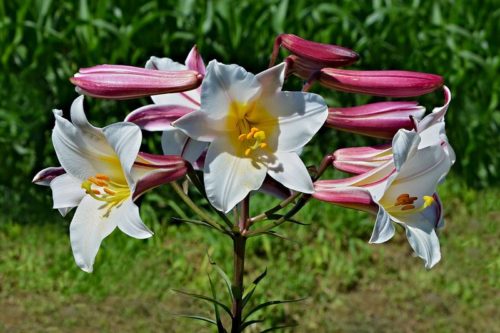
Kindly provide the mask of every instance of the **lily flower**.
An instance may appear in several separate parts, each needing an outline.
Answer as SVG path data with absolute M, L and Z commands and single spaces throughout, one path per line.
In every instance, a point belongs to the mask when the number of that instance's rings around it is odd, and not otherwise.
M 410 130 L 414 128 L 414 120 L 420 120 L 425 112 L 425 108 L 421 106 L 416 102 L 401 102 L 396 101 L 392 102 L 381 102 L 368 104 L 354 107 L 334 108 L 329 108 L 329 114 L 325 125 L 336 129 L 378 138 L 392 139 L 395 133 L 402 128 Z
M 302 59 L 306 62 L 319 66 L 319 68 L 328 67 L 336 67 L 349 65 L 355 62 L 359 59 L 359 55 L 351 49 L 335 45 L 315 42 L 304 39 L 292 34 L 280 34 L 275 40 L 270 65 L 273 66 L 278 55 L 280 47 L 281 46 Z
M 63 118 L 61 110 L 54 110 L 56 121 L 52 136 L 55 151 L 62 168 L 51 168 L 43 170 L 35 177 L 34 182 L 44 185 L 50 184 L 53 194 L 54 205 L 64 216 L 73 206 L 77 208 L 70 226 L 70 239 L 74 257 L 78 266 L 87 273 L 92 271 L 95 257 L 102 241 L 106 237 L 117 227 L 127 235 L 139 239 L 151 237 L 152 233 L 143 223 L 140 217 L 138 208 L 133 201 L 147 190 L 183 176 L 186 172 L 186 163 L 180 157 L 168 156 L 158 156 L 139 152 L 142 136 L 139 127 L 131 123 L 117 123 L 101 129 L 93 126 L 88 122 L 83 110 L 83 95 L 73 102 L 71 109 L 71 122 Z
M 128 115 L 124 121 L 135 123 L 143 129 L 150 131 L 162 131 L 162 146 L 164 154 L 169 155 L 179 155 L 196 166 L 201 154 L 207 149 L 207 143 L 191 139 L 180 130 L 171 126 L 172 122 L 187 114 L 200 109 L 201 90 L 198 86 L 198 88 L 181 92 L 156 95 L 151 96 L 154 104 L 139 108 Z M 162 58 L 152 57 L 146 64 L 146 69 L 152 70 L 172 72 L 189 70 L 196 71 L 202 75 L 205 75 L 206 71 L 204 63 L 202 58 L 195 45 L 189 53 L 185 61 L 185 66 L 168 58 Z
M 92 67 L 80 69 L 70 80 L 75 86 L 78 93 L 99 98 L 114 99 L 129 99 L 165 93 L 170 93 L 188 90 L 198 87 L 201 84 L 202 76 L 199 72 L 193 70 L 171 71 L 157 71 L 137 67 L 121 65 L 100 65 Z
M 308 93 L 281 91 L 285 73 L 285 63 L 280 64 L 257 75 L 253 75 L 237 65 L 224 65 L 211 60 L 201 87 L 201 110 L 190 113 L 173 123 L 173 125 L 195 140 L 208 142 L 209 146 L 204 166 L 204 178 L 206 193 L 213 206 L 226 213 L 251 192 L 260 188 L 267 174 L 285 186 L 293 190 L 305 193 L 312 193 L 313 185 L 306 168 L 297 153 L 322 126 L 327 116 L 327 106 L 320 96 Z
M 315 183 L 316 192 L 312 195 L 317 199 L 344 206 L 375 212 L 377 216 L 370 243 L 383 243 L 393 237 L 395 230 L 393 222 L 401 225 L 405 228 L 408 241 L 417 255 L 425 261 L 426 268 L 432 268 L 441 258 L 439 243 L 435 229 L 442 226 L 443 214 L 441 203 L 436 193 L 436 188 L 448 172 L 452 164 L 444 147 L 439 144 L 427 146 L 420 148 L 422 140 L 418 133 L 401 129 L 395 136 L 393 140 L 394 159 L 378 167 L 363 174 L 340 180 L 322 180 Z
M 331 68 L 323 68 L 318 76 L 318 81 L 323 85 L 330 88 L 344 92 L 365 94 L 377 96 L 392 97 L 400 98 L 403 97 L 413 97 L 423 95 L 431 92 L 443 86 L 443 79 L 440 75 L 409 71 L 392 70 L 370 71 L 346 70 Z
M 359 147 L 343 148 L 335 151 L 333 164 L 335 168 L 349 173 L 358 174 L 363 173 L 378 167 L 388 161 L 393 160 L 393 149 L 391 145 L 382 145 L 373 147 Z M 444 118 L 451 101 L 451 92 L 445 85 L 444 90 L 444 105 L 439 107 L 434 108 L 432 112 L 419 121 L 415 118 L 412 118 L 415 122 L 414 126 L 421 139 L 419 148 L 423 148 L 426 146 L 440 144 L 446 151 L 452 164 L 455 162 L 455 154 L 445 134 L 445 125 Z

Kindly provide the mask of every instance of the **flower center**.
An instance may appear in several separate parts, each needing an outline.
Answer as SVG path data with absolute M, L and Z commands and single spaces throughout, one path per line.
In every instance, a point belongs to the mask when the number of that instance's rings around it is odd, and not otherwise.
M 256 127 L 252 127 L 248 133 L 243 133 L 238 136 L 238 140 L 244 144 L 246 148 L 244 152 L 244 156 L 249 156 L 253 151 L 259 148 L 263 149 L 267 147 L 267 143 L 265 142 L 266 136 L 265 131 L 261 130 Z
M 407 192 L 398 196 L 395 201 L 393 205 L 388 206 L 384 208 L 393 214 L 405 214 L 421 212 L 431 205 L 434 201 L 434 198 L 431 196 L 423 196 L 422 198 L 424 202 L 421 207 L 417 208 L 415 207 L 414 202 L 419 198 L 415 196 L 410 196 Z
M 87 180 L 83 181 L 81 186 L 86 192 L 89 195 L 96 200 L 104 202 L 104 205 L 100 208 L 105 208 L 106 211 L 103 217 L 108 217 L 112 209 L 113 208 L 118 206 L 131 195 L 130 189 L 126 183 L 125 184 L 112 181 L 107 175 L 101 174 L 97 174 L 94 176 L 90 176 Z

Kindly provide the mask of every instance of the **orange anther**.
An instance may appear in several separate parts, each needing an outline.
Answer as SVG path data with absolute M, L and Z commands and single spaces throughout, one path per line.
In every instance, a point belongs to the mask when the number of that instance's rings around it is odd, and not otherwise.
M 248 134 L 241 134 L 238 136 L 238 140 L 240 141 L 244 141 L 246 139 L 247 135 Z
M 247 148 L 244 153 L 246 155 L 244 156 L 249 156 L 252 150 L 253 149 Z
M 403 200 L 401 199 L 409 198 L 409 194 L 405 194 L 407 193 L 403 194 L 402 194 L 398 196 L 396 200 L 399 201 Z
M 103 174 L 96 174 L 95 176 L 96 178 L 101 180 L 108 181 L 110 179 L 107 175 Z
M 267 147 L 267 143 L 261 143 L 260 146 L 260 148 L 266 148 Z
M 415 206 L 410 204 L 408 205 L 406 205 L 401 208 L 402 211 L 413 209 L 415 209 Z
M 102 193 L 98 190 L 94 189 L 92 189 L 92 192 L 97 195 L 100 195 Z
M 108 188 L 104 187 L 103 189 L 105 193 L 110 194 L 108 195 L 112 195 L 116 194 L 116 192 Z

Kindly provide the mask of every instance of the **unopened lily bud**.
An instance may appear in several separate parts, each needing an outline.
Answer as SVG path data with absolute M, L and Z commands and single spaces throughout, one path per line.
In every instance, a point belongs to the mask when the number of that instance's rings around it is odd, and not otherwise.
M 423 95 L 431 92 L 443 86 L 443 78 L 438 75 L 418 72 L 394 70 L 380 71 L 367 71 L 345 70 L 330 68 L 323 68 L 318 78 L 319 82 L 326 87 L 345 92 L 366 94 L 375 96 L 394 97 L 413 97 Z
M 336 108 L 329 108 L 329 114 L 327 119 L 325 125 L 332 128 L 368 136 L 387 139 L 391 139 L 398 130 L 402 128 L 410 130 L 414 128 L 414 120 L 420 120 L 423 116 L 425 112 L 425 108 L 421 106 L 416 102 L 402 102 L 392 101 L 390 102 L 381 102 L 368 104 L 354 107 Z
M 393 159 L 392 146 L 391 144 L 383 144 L 385 145 L 362 147 L 356 147 L 342 148 L 335 151 L 333 155 L 334 156 L 333 165 L 338 170 L 353 174 L 362 174 L 379 167 Z
M 335 45 L 315 42 L 304 39 L 292 34 L 280 34 L 275 40 L 270 67 L 274 64 L 278 54 L 280 46 L 282 46 L 293 54 L 298 56 L 305 60 L 318 64 L 322 67 L 336 67 L 349 65 L 355 62 L 359 59 L 359 55 L 355 52 L 347 48 Z
M 128 99 L 160 94 L 177 92 L 189 90 L 196 88 L 201 84 L 202 79 L 202 75 L 195 71 L 190 70 L 170 71 L 162 71 L 122 65 L 100 65 L 92 67 L 80 69 L 79 73 L 75 74 L 70 80 L 73 84 L 77 86 L 77 92 L 86 95 L 100 98 L 111 99 Z
M 314 183 L 315 191 L 312 196 L 316 199 L 334 204 L 340 206 L 364 211 L 376 214 L 378 207 L 367 190 L 357 187 L 343 187 L 337 188 L 330 185 L 330 180 L 322 180 Z

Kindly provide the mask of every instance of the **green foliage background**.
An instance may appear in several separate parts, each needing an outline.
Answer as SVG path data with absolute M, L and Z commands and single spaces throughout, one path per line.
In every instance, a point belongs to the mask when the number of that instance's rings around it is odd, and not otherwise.
M 500 2 L 496 0 L 330 1 L 283 0 L 199 1 L 192 0 L 144 1 L 86 1 L 15 0 L 0 2 L 0 152 L 3 161 L 0 176 L 1 240 L 6 248 L 9 238 L 21 243 L 25 225 L 44 225 L 52 220 L 61 220 L 50 209 L 50 191 L 30 185 L 30 180 L 40 168 L 57 164 L 50 140 L 53 118 L 51 109 L 58 108 L 67 111 L 76 94 L 68 80 L 79 68 L 104 63 L 143 66 L 150 56 L 167 56 L 182 62 L 192 45 L 196 44 L 206 61 L 214 58 L 226 63 L 238 63 L 254 73 L 266 69 L 275 36 L 282 32 L 293 33 L 308 39 L 350 47 L 360 53 L 361 61 L 351 67 L 363 69 L 403 69 L 441 74 L 454 95 L 447 117 L 447 132 L 458 157 L 451 176 L 458 185 L 446 185 L 445 196 L 459 200 L 451 205 L 458 210 L 465 204 L 464 217 L 482 213 L 476 201 L 485 200 L 485 213 L 498 211 L 496 190 L 488 197 L 479 196 L 479 191 L 498 187 L 500 159 L 499 110 L 500 86 Z M 332 266 L 326 264 L 324 246 L 285 249 L 306 252 L 305 257 L 296 260 L 313 271 L 325 269 L 340 279 L 339 290 L 348 290 L 362 281 L 361 266 L 371 264 L 370 252 L 364 243 L 371 227 L 370 219 L 342 210 L 309 210 L 306 219 L 320 221 L 329 213 L 335 215 L 335 224 L 316 229 L 318 239 L 338 247 L 332 253 L 348 255 L 350 259 Z M 70 295 L 94 292 L 98 298 L 120 291 L 103 286 L 113 283 L 98 277 L 87 283 L 85 277 L 76 273 L 68 249 L 61 247 L 52 271 L 37 272 L 30 260 L 16 267 L 19 253 L 4 257 L 0 272 L 0 283 L 4 277 L 4 290 L 53 291 L 62 288 Z M 135 108 L 148 103 L 146 99 L 135 101 L 115 102 L 87 99 L 89 117 L 93 123 L 102 126 L 121 119 Z M 341 146 L 375 143 L 349 134 L 323 130 L 315 146 L 306 151 L 306 157 L 315 163 L 323 155 Z M 165 189 L 145 198 L 141 209 L 145 219 L 159 229 L 167 223 L 169 216 L 159 216 L 155 208 L 168 208 L 178 214 L 183 212 Z M 466 308 L 475 304 L 469 294 L 478 292 L 468 279 L 449 287 L 443 270 L 436 278 L 442 288 L 452 288 L 449 294 L 463 300 Z M 326 97 L 330 105 L 357 105 L 375 100 L 369 97 L 327 91 L 314 87 Z M 418 99 L 429 108 L 442 104 L 441 92 Z M 286 285 L 292 289 L 313 283 L 314 276 L 300 275 L 295 285 Z M 147 135 L 145 150 L 158 151 L 158 136 Z M 159 239 L 146 249 L 161 257 L 166 250 Z M 264 241 L 254 246 L 269 255 L 276 243 Z M 167 261 L 181 270 L 189 270 L 187 262 L 168 257 Z M 494 278 L 500 265 L 497 261 L 488 266 L 485 276 Z M 48 275 L 48 280 L 29 282 L 24 274 Z M 158 238 L 179 236 L 170 225 Z M 48 230 L 62 234 L 62 230 L 50 225 L 45 229 L 28 229 L 41 234 Z M 21 284 L 10 289 L 5 287 L 6 275 Z M 46 238 L 36 236 L 23 251 L 36 250 L 31 247 Z M 190 271 L 165 276 L 179 282 Z M 66 274 L 58 288 L 52 281 L 60 274 Z M 480 240 L 470 236 L 457 246 L 468 242 L 477 245 Z M 419 283 L 428 286 L 437 281 L 424 277 Z M 125 242 L 129 252 L 134 252 L 140 246 Z M 318 295 L 320 304 L 334 301 Z M 144 288 L 145 292 L 165 287 L 161 285 Z M 201 241 L 214 245 L 218 241 L 210 238 Z M 297 236 L 307 242 L 307 231 Z M 480 231 L 494 233 L 497 229 L 493 227 Z M 498 286 L 498 281 L 489 281 L 487 286 Z M 195 240 L 207 237 L 194 233 Z M 114 275 L 126 274 L 121 271 L 110 271 Z M 498 220 L 497 214 L 486 219 Z M 149 266 L 162 264 L 149 261 Z

